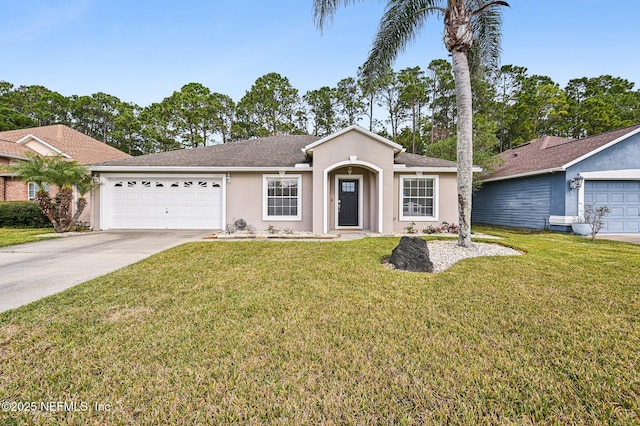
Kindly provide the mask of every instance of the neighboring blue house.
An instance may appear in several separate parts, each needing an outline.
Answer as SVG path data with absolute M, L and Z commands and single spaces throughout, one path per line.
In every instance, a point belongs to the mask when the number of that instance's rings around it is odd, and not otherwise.
M 606 217 L 602 233 L 640 233 L 640 124 L 633 126 L 578 140 L 546 136 L 501 153 L 504 162 L 494 173 L 482 176 L 483 186 L 473 197 L 472 222 L 476 223 L 535 229 L 548 229 L 568 232 L 575 217 L 583 214 L 585 205 L 608 206 L 612 212 Z

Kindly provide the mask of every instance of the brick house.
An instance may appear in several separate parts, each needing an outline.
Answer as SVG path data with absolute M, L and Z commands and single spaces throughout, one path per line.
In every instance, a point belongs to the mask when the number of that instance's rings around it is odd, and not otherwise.
M 129 158 L 130 155 L 70 128 L 64 125 L 46 126 L 0 132 L 0 167 L 4 164 L 9 164 L 18 160 L 26 160 L 28 153 L 44 156 L 53 156 L 58 155 L 70 160 L 74 160 L 83 165 L 87 165 L 105 161 Z M 0 173 L 0 201 L 19 201 L 35 199 L 36 185 L 32 183 L 26 183 L 14 177 L 9 173 Z M 88 221 L 88 209 L 86 209 L 81 220 Z

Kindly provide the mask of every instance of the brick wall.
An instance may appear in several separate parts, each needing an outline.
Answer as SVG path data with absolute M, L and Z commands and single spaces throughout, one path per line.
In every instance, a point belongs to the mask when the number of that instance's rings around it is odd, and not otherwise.
M 28 184 L 16 178 L 8 177 L 4 177 L 4 186 L 3 190 L 4 194 L 3 200 L 8 201 L 26 201 L 28 198 Z

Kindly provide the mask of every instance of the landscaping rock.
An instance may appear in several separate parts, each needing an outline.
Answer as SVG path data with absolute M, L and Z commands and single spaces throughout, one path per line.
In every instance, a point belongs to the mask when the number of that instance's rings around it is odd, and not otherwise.
M 429 252 L 427 242 L 423 239 L 415 237 L 409 237 L 403 236 L 398 245 L 392 252 L 389 262 L 397 269 L 413 272 L 433 272 L 433 265 L 429 257 Z

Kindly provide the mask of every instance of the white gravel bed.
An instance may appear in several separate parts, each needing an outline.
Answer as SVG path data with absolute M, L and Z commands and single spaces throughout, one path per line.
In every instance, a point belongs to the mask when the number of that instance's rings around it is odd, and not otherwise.
M 468 258 L 487 256 L 508 256 L 521 255 L 522 253 L 514 249 L 497 244 L 493 244 L 476 242 L 472 242 L 470 248 L 465 248 L 457 245 L 457 241 L 428 241 L 427 246 L 428 246 L 430 259 L 433 264 L 433 272 L 442 272 L 449 268 L 459 261 Z

